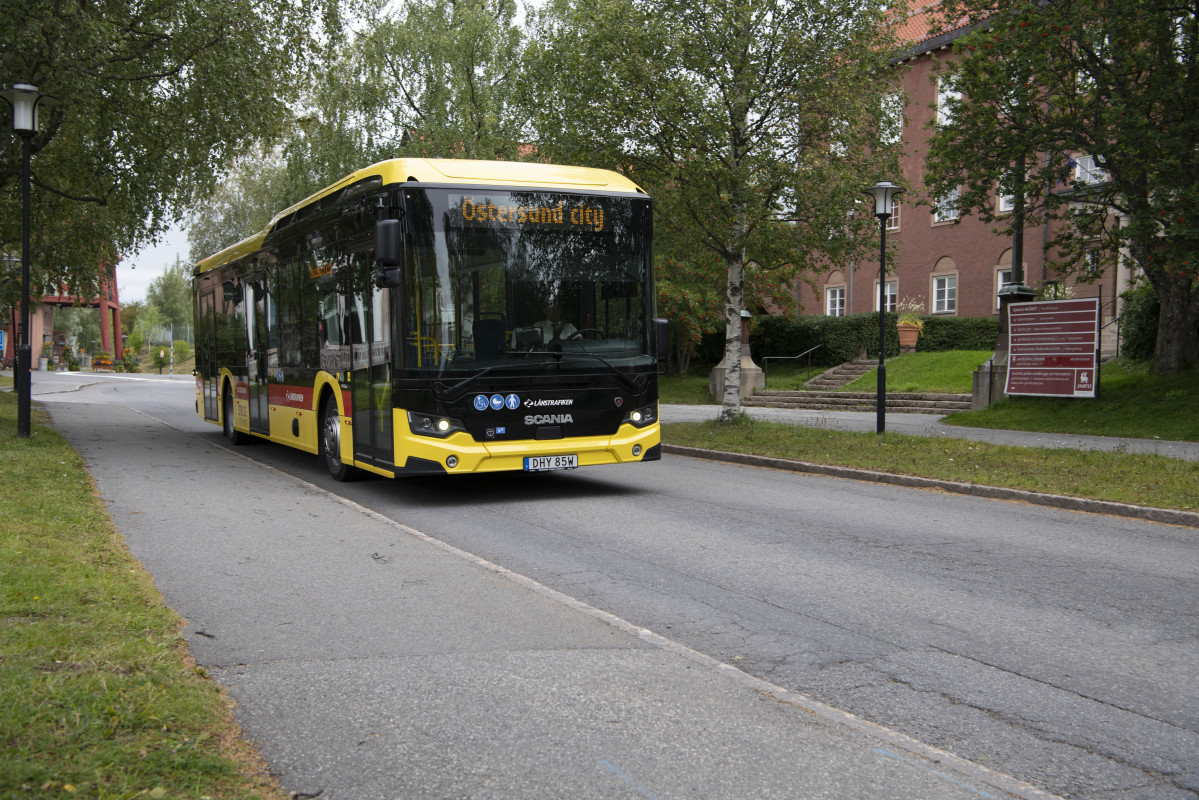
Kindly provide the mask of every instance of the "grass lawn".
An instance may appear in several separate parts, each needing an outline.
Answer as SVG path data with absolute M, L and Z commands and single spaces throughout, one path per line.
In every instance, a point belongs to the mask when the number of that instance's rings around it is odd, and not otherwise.
M 1011 397 L 983 410 L 955 414 L 945 419 L 948 424 L 982 427 L 1184 441 L 1199 441 L 1199 371 L 1192 371 L 1184 375 L 1161 378 L 1149 375 L 1147 363 L 1116 360 L 1102 365 L 1098 398 L 1092 400 L 1030 397 Z
M 183 621 L 166 607 L 148 575 L 126 550 L 95 490 L 81 457 L 56 432 L 46 426 L 44 413 L 34 408 L 32 436 L 16 437 L 16 396 L 10 391 L 0 395 L 0 483 L 5 489 L 0 509 L 0 783 L 0 797 L 157 798 L 284 798 L 240 737 L 221 689 L 191 662 L 179 632 Z
M 963 440 L 844 432 L 754 421 L 745 416 L 739 424 L 723 425 L 713 422 L 664 425 L 662 438 L 666 443 L 1020 489 L 1165 508 L 1192 510 L 1199 508 L 1199 464 L 1159 456 L 1010 447 Z M 1115 361 L 1102 365 L 1099 399 L 1011 398 L 982 411 L 958 413 L 944 419 L 947 423 L 981 427 L 1199 442 L 1199 371 L 1172 378 L 1154 378 L 1143 364 Z M 889 391 L 934 392 L 970 392 L 972 371 L 991 354 L 985 351 L 958 351 L 949 353 L 919 353 L 902 355 L 886 363 Z M 706 375 L 663 378 L 663 402 L 708 403 Z M 874 371 L 856 381 L 872 392 L 877 382 Z
M 1199 510 L 1199 463 L 1152 455 L 1015 447 L 957 439 L 923 437 L 889 433 L 883 436 L 759 421 L 743 416 L 740 421 L 725 426 L 715 421 L 663 425 L 663 441 L 670 444 L 730 452 L 743 453 L 967 483 L 1003 487 L 1161 508 Z

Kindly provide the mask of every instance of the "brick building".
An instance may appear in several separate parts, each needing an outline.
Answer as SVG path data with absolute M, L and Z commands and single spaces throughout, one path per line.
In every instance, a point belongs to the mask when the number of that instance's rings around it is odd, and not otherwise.
M 893 247 L 895 262 L 889 266 L 885 289 L 887 310 L 893 310 L 900 299 L 921 302 L 929 315 L 998 316 L 1000 288 L 1012 280 L 1012 236 L 993 232 L 995 224 L 981 222 L 975 215 L 959 216 L 950 198 L 930 203 L 923 188 L 924 162 L 928 147 L 929 129 L 939 112 L 940 91 L 936 64 L 954 59 L 953 42 L 970 30 L 964 27 L 933 35 L 932 11 L 924 9 L 907 18 L 901 25 L 901 37 L 910 43 L 897 92 L 889 98 L 889 106 L 903 109 L 902 135 L 904 146 L 900 175 L 863 176 L 863 189 L 880 180 L 890 180 L 906 189 L 888 223 L 888 245 Z M 806 312 L 836 315 L 877 311 L 879 303 L 879 264 L 876 258 L 825 274 L 818 285 L 819 293 L 804 285 L 798 295 Z M 1118 293 L 1128 287 L 1131 272 L 1122 264 L 1094 284 L 1071 285 L 1074 297 L 1092 297 L 1102 293 L 1103 350 L 1115 350 L 1116 327 L 1110 324 L 1118 314 Z M 1057 279 L 1045 263 L 1051 230 L 1041 224 L 1024 230 L 1024 284 L 1037 289 Z M 1087 181 L 1103 181 L 1103 174 L 1085 154 L 1077 154 L 1076 176 Z M 995 200 L 1002 210 L 1011 199 L 1001 197 L 997 186 Z

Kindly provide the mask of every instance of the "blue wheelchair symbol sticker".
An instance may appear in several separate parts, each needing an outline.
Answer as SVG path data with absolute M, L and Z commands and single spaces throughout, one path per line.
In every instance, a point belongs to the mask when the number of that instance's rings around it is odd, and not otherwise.
M 489 398 L 485 395 L 477 395 L 473 402 L 474 408 L 479 411 L 484 411 L 488 409 L 489 405 Z

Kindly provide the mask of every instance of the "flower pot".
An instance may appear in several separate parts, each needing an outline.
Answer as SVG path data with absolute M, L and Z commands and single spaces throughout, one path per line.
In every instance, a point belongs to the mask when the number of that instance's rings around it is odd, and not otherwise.
M 901 352 L 914 352 L 921 332 L 920 327 L 915 325 L 907 324 L 898 324 L 897 329 Z

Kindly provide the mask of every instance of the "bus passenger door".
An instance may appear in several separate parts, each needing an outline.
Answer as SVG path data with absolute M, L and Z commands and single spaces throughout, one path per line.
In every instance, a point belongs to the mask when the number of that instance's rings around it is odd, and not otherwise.
M 355 458 L 385 468 L 391 468 L 394 463 L 394 437 L 392 419 L 392 362 L 390 289 L 376 287 L 372 279 L 374 260 L 369 254 L 361 252 L 352 256 L 353 291 L 347 310 L 347 323 L 352 339 L 352 426 Z
M 213 289 L 204 291 L 199 298 L 199 312 L 196 329 L 197 351 L 200 356 L 197 362 L 197 370 L 203 382 L 203 415 L 205 419 L 218 420 L 219 392 L 219 382 L 217 353 L 217 338 L 216 293 Z
M 269 383 L 270 375 L 269 354 L 270 300 L 265 275 L 251 280 L 248 285 L 250 292 L 246 302 L 248 347 L 247 359 L 249 414 L 250 430 L 269 435 Z

